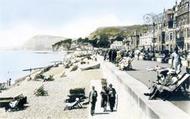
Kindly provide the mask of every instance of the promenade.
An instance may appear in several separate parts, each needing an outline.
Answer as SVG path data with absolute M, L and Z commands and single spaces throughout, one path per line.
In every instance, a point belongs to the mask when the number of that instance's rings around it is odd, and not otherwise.
M 165 64 L 154 61 L 135 60 L 134 60 L 132 64 L 134 69 L 136 70 L 132 71 L 127 71 L 126 73 L 130 75 L 147 86 L 151 85 L 150 84 L 149 80 L 151 81 L 155 81 L 157 79 L 156 74 L 156 72 L 152 71 L 147 71 L 146 67 L 147 68 L 152 68 L 158 65 L 158 66 L 165 67 L 170 67 L 170 65 L 169 64 Z M 170 99 L 170 103 L 171 102 L 176 106 L 183 110 L 185 112 L 189 114 L 190 116 L 190 98 L 186 97 L 181 97 L 182 96 L 178 97 L 174 97 L 176 98 Z M 183 67 L 182 70 L 181 74 L 185 72 L 185 67 Z M 189 91 L 190 93 L 190 90 Z
M 103 71 L 103 77 L 107 79 L 108 84 L 112 83 L 117 92 L 118 98 L 118 103 L 114 112 L 110 112 L 109 109 L 109 105 L 108 108 L 108 112 L 103 112 L 103 110 L 100 106 L 101 97 L 99 93 L 100 93 L 101 89 L 101 81 L 96 80 L 96 81 L 91 80 L 91 85 L 95 86 L 98 93 L 99 94 L 95 112 L 96 112 L 94 116 L 90 116 L 90 111 L 89 114 L 90 119 L 111 119 L 109 118 L 118 119 L 155 119 L 162 118 L 167 119 L 171 118 L 176 119 L 180 118 L 182 119 L 186 119 L 190 118 L 188 113 L 190 108 L 189 103 L 190 102 L 186 100 L 182 101 L 184 100 L 178 101 L 180 100 L 172 101 L 164 101 L 160 99 L 156 100 L 148 100 L 148 97 L 144 96 L 143 94 L 144 92 L 148 92 L 148 88 L 147 88 L 149 81 L 147 80 L 155 80 L 156 76 L 155 72 L 149 72 L 144 68 L 153 67 L 157 65 L 162 66 L 169 66 L 166 64 L 162 64 L 157 62 L 147 61 L 142 61 L 142 60 L 132 62 L 134 63 L 133 67 L 137 70 L 127 72 L 118 70 L 113 64 L 106 61 L 101 61 L 101 67 Z
M 101 108 L 101 97 L 100 93 L 102 88 L 101 81 L 102 80 L 92 80 L 91 82 L 91 86 L 95 86 L 98 93 L 98 97 L 96 106 L 95 115 L 93 116 L 90 115 L 90 111 L 89 113 L 89 115 L 90 119 L 127 119 L 127 118 L 131 119 L 135 117 L 129 117 L 130 115 L 129 116 L 130 109 L 132 109 L 133 105 L 132 105 L 126 101 L 128 100 L 130 96 L 129 95 L 126 91 L 124 85 L 123 85 L 118 81 L 116 76 L 112 74 L 112 72 L 106 68 L 103 62 L 102 63 L 101 67 L 103 71 L 103 77 L 107 79 L 108 84 L 113 84 L 113 86 L 116 90 L 117 92 L 116 105 L 114 111 L 115 112 L 110 112 L 109 103 L 107 107 L 107 112 L 103 112 L 103 108 Z M 128 108 L 129 106 L 130 108 Z M 88 109 L 90 110 L 90 108 Z

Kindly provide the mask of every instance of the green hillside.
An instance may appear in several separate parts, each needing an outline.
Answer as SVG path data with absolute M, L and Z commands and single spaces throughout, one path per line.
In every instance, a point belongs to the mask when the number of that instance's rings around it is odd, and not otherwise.
M 147 30 L 147 25 L 135 25 L 131 26 L 120 26 L 110 27 L 106 27 L 98 28 L 97 30 L 90 34 L 89 39 L 93 39 L 101 36 L 108 36 L 108 38 L 113 37 L 119 36 L 128 37 L 132 35 L 134 35 L 134 33 L 140 34 L 146 32 Z
M 147 26 L 145 25 L 134 25 L 132 26 L 123 26 L 103 27 L 99 28 L 90 34 L 88 37 L 84 38 L 79 38 L 77 39 L 77 43 L 81 44 L 86 43 L 90 43 L 92 46 L 102 48 L 109 48 L 112 42 L 113 43 L 115 41 L 122 41 L 133 35 L 139 35 L 147 31 Z M 72 41 L 72 39 L 69 39 L 69 42 L 61 41 L 60 41 L 56 43 L 52 44 L 54 50 L 56 50 L 60 48 L 61 47 L 66 46 L 68 50 L 69 49 Z

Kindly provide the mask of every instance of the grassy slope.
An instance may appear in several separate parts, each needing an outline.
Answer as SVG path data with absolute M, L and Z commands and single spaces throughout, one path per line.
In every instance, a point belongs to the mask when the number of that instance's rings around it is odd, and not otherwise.
M 89 37 L 90 39 L 100 35 L 108 35 L 109 37 L 112 36 L 122 35 L 126 37 L 133 35 L 134 35 L 134 32 L 138 32 L 136 33 L 140 34 L 147 31 L 147 26 L 145 25 L 135 25 L 131 26 L 121 26 L 109 27 L 105 27 L 99 28 L 95 31 L 91 33 Z

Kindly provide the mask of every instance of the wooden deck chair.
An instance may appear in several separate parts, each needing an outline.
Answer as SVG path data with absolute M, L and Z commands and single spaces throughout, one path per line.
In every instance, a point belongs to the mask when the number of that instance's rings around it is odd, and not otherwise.
M 24 109 L 24 106 L 27 102 L 27 97 L 20 97 L 18 96 L 14 98 L 5 108 L 5 109 L 7 112 L 10 108 L 10 111 Z
M 173 94 L 179 90 L 177 89 L 181 89 L 180 88 L 185 81 L 189 80 L 190 74 L 184 73 L 186 74 L 182 74 L 184 75 L 178 77 L 178 79 L 176 76 L 177 81 L 176 79 L 172 84 L 168 85 L 156 84 L 156 82 L 153 86 L 153 90 L 152 88 L 151 93 L 147 94 L 150 96 L 149 99 L 153 99 L 159 95 L 163 95 L 165 96 L 161 96 L 165 99 L 164 100 L 168 98 L 170 95 L 171 94 Z M 167 93 L 167 95 L 165 95 L 163 94 Z M 145 95 L 147 95 L 146 93 Z
M 157 85 L 157 88 L 160 89 L 158 90 L 162 92 L 163 91 L 173 92 L 179 89 L 182 84 L 187 80 L 189 79 L 190 75 L 190 74 L 185 73 L 185 74 L 180 77 L 179 80 L 178 80 L 171 85 L 167 86 L 159 85 Z
M 79 98 L 75 98 L 77 99 L 73 102 L 69 102 L 71 103 L 67 102 L 65 107 L 64 110 L 68 110 L 66 109 L 70 110 L 76 108 L 82 108 L 82 104 L 80 103 L 80 99 Z

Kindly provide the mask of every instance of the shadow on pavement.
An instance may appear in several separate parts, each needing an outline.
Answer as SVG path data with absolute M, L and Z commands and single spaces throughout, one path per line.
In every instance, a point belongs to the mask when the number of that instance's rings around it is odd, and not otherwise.
M 174 95 L 172 96 L 168 99 L 166 100 L 171 101 L 190 101 L 190 95 L 186 95 L 178 94 L 179 95 Z
M 129 70 L 123 70 L 128 72 L 131 71 L 140 71 L 137 69 L 133 69 Z
M 164 95 L 163 95 L 158 98 L 164 99 L 162 100 L 175 101 L 190 101 L 190 92 L 186 92 L 185 94 L 182 92 L 178 92 L 172 95 L 169 95 L 166 99 Z
M 30 106 L 26 105 L 22 108 L 18 109 L 13 109 L 8 111 L 7 109 L 7 112 L 18 112 L 26 110 L 26 109 Z
M 95 113 L 95 115 L 98 115 L 109 114 L 108 112 L 104 112 L 100 113 Z

